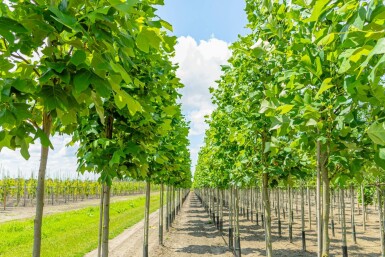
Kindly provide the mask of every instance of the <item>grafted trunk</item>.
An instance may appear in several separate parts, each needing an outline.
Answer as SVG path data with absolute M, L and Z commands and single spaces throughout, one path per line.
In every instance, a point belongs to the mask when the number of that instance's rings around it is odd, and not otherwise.
M 304 217 L 305 207 L 304 190 L 303 186 L 301 184 L 301 221 L 302 243 L 302 250 L 305 251 L 306 251 L 306 240 L 305 235 L 305 215 Z
M 322 214 L 321 209 L 321 166 L 322 159 L 321 154 L 321 142 L 317 140 L 317 178 L 316 199 L 316 203 L 317 231 L 317 256 L 320 257 L 322 256 L 322 225 L 321 218 Z
M 354 243 L 357 244 L 356 234 L 355 225 L 355 209 L 354 188 L 352 184 L 350 188 L 351 200 L 351 220 L 352 238 Z
M 262 197 L 264 209 L 265 223 L 265 235 L 266 249 L 267 257 L 272 257 L 272 252 L 271 231 L 271 213 L 269 197 L 268 192 L 268 183 L 269 177 L 267 173 L 264 173 L 263 176 L 263 199 Z
M 233 231 L 234 233 L 233 226 L 234 228 L 233 223 L 234 207 L 233 200 L 234 202 L 233 191 L 233 187 L 230 187 L 230 193 L 229 210 L 229 249 L 232 250 L 234 249 L 233 244 L 234 240 Z
M 103 209 L 104 215 L 103 228 L 102 247 L 102 257 L 108 257 L 108 253 L 109 249 L 108 245 L 109 229 L 109 213 L 110 207 L 110 186 L 108 185 L 105 186 L 104 205 Z
M 289 185 L 288 187 L 289 201 L 289 242 L 291 243 L 293 242 L 292 231 L 293 218 L 292 201 L 292 189 Z
M 282 237 L 281 223 L 280 208 L 280 191 L 278 187 L 277 192 L 277 207 L 278 223 L 278 236 L 281 237 Z
M 362 216 L 363 230 L 366 231 L 366 207 L 365 203 L 364 188 L 363 184 L 361 184 L 361 193 L 362 209 Z
M 160 200 L 159 217 L 159 245 L 163 245 L 163 224 L 164 218 L 163 218 L 164 200 L 163 198 L 164 194 L 164 184 L 162 183 L 160 187 Z
M 44 202 L 45 177 L 48 158 L 49 147 L 41 145 L 41 157 L 38 176 L 38 183 L 36 191 L 36 213 L 34 221 L 34 234 L 33 253 L 33 257 L 39 257 L 41 253 L 41 245 L 42 225 Z M 52 118 L 50 114 L 44 111 L 43 116 L 43 125 L 42 129 L 45 135 L 49 138 L 51 130 L 52 122 Z
M 241 250 L 240 239 L 239 220 L 239 197 L 238 188 L 236 188 L 234 189 L 235 193 L 235 211 L 234 209 L 235 215 L 235 243 L 234 241 L 235 249 L 235 256 L 237 257 L 241 257 Z
M 98 243 L 98 252 L 97 256 L 100 257 L 101 255 L 102 244 L 103 226 L 103 211 L 104 203 L 103 203 L 105 191 L 104 188 L 104 184 L 102 184 L 101 189 L 100 205 L 99 220 L 99 226 Z
M 322 211 L 323 213 L 322 218 L 323 216 L 322 223 L 322 257 L 328 257 L 329 255 L 329 247 L 330 243 L 329 232 L 329 225 L 330 203 L 330 183 L 328 175 L 328 172 L 324 164 L 322 167 L 322 173 L 323 195 L 323 200 L 322 202 L 323 206 Z
M 340 191 L 340 199 L 341 217 L 341 221 L 342 239 L 342 253 L 343 257 L 348 257 L 347 245 L 346 232 L 346 226 L 345 211 L 344 192 L 344 191 L 342 188 Z
M 150 182 L 148 181 L 146 181 L 146 198 L 145 205 L 144 224 L 144 232 L 143 251 L 143 257 L 148 257 L 148 240 L 149 222 L 150 203 Z

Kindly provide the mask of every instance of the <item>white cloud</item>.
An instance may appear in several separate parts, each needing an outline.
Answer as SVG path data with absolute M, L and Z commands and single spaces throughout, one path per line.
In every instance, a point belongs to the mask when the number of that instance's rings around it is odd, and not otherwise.
M 227 42 L 214 38 L 204 41 L 203 40 L 198 43 L 191 37 L 179 37 L 176 49 L 176 54 L 173 61 L 179 64 L 179 68 L 177 74 L 181 81 L 185 86 L 181 91 L 182 95 L 181 99 L 183 111 L 189 121 L 191 121 L 190 136 L 191 145 L 190 150 L 194 166 L 196 161 L 199 149 L 202 145 L 205 130 L 208 128 L 204 121 L 204 116 L 211 114 L 215 107 L 211 102 L 211 95 L 209 91 L 210 86 L 216 89 L 217 85 L 215 81 L 219 79 L 222 73 L 221 66 L 225 64 L 231 55 Z

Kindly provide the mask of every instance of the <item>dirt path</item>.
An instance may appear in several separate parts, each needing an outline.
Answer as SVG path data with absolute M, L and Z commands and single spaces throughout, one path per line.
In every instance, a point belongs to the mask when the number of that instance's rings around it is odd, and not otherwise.
M 166 257 L 209 256 L 222 256 L 229 257 L 233 256 L 227 249 L 225 242 L 219 233 L 211 223 L 203 208 L 194 193 L 190 193 L 185 202 L 181 211 L 175 220 L 169 232 L 164 234 L 164 246 L 158 246 L 158 233 L 159 211 L 154 212 L 150 216 L 149 245 L 149 256 L 154 257 Z M 122 234 L 109 241 L 109 257 L 135 257 L 142 256 L 143 252 L 143 219 L 142 221 L 127 229 Z M 93 257 L 97 255 L 97 248 L 86 255 L 84 257 Z
M 154 251 L 150 252 L 150 256 L 169 257 L 180 257 L 203 256 L 220 256 L 229 257 L 233 256 L 231 252 L 229 252 L 224 240 L 216 228 L 211 222 L 207 214 L 194 193 L 190 193 L 184 204 L 181 212 L 175 221 L 172 227 L 165 237 L 164 247 L 158 246 Z
M 143 232 L 144 220 L 127 229 L 122 233 L 113 239 L 109 241 L 109 257 L 133 257 L 142 256 L 143 252 Z M 149 252 L 151 253 L 154 248 L 158 246 L 158 215 L 159 211 L 150 214 L 149 223 Z M 85 257 L 93 257 L 97 256 L 97 248 L 91 252 L 85 255 Z
M 86 207 L 95 206 L 99 205 L 101 199 L 94 199 L 90 200 L 87 200 L 58 205 L 44 205 L 44 215 L 49 215 L 68 211 L 73 210 L 81 209 Z M 34 217 L 35 213 L 35 207 L 8 207 L 5 211 L 1 209 L 0 212 L 0 223 L 7 222 L 7 221 L 23 219 L 30 218 Z M 135 198 L 144 195 L 140 194 L 135 195 L 123 196 L 115 196 L 111 198 L 111 203 Z

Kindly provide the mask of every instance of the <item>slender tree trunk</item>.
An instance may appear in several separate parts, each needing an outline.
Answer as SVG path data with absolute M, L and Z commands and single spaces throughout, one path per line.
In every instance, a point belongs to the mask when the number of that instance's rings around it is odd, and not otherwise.
M 38 179 L 38 183 L 36 191 L 36 213 L 34 221 L 34 234 L 33 253 L 33 257 L 39 257 L 41 254 L 41 245 L 42 225 L 43 213 L 44 201 L 45 177 L 46 169 L 48 158 L 49 147 L 44 147 L 46 146 L 41 145 L 41 157 L 39 169 Z M 43 125 L 42 129 L 45 134 L 49 139 L 51 130 L 52 122 L 52 118 L 50 114 L 44 111 L 43 116 Z
M 160 201 L 159 218 L 159 245 L 163 245 L 163 224 L 164 218 L 163 218 L 164 200 L 163 198 L 164 194 L 164 184 L 162 183 L 160 187 Z
M 332 236 L 335 237 L 335 230 L 334 213 L 334 203 L 335 197 L 334 199 L 335 194 L 332 190 L 331 197 L 330 211 L 331 213 L 331 222 Z
M 322 226 L 321 215 L 322 217 L 321 208 L 321 164 L 322 160 L 321 155 L 321 141 L 317 141 L 317 177 L 316 200 L 317 220 L 317 256 L 320 257 L 322 256 Z
M 234 240 L 233 231 L 233 223 L 234 207 L 233 200 L 234 202 L 233 191 L 233 187 L 230 187 L 230 193 L 229 210 L 229 249 L 232 250 L 234 249 L 233 245 Z
M 280 190 L 278 187 L 277 192 L 277 207 L 278 223 L 278 233 L 279 237 L 282 237 L 282 230 L 281 223 L 280 206 Z
M 380 188 L 380 186 L 378 186 L 377 191 L 377 197 L 379 217 L 380 238 L 381 244 L 381 257 L 385 257 L 385 237 L 384 224 L 384 220 L 382 204 L 382 191 Z
M 104 193 L 105 195 L 104 188 L 104 184 L 102 184 L 101 189 L 100 205 L 99 220 L 99 226 L 98 243 L 98 255 L 96 256 L 100 257 L 101 255 L 102 243 L 103 225 L 103 207 Z
M 355 225 L 355 203 L 354 188 L 352 184 L 350 188 L 351 200 L 351 220 L 352 238 L 354 243 L 357 244 L 356 234 Z
M 323 200 L 322 202 L 323 206 L 322 211 L 323 213 L 322 218 L 323 216 L 322 223 L 322 234 L 323 232 L 322 238 L 323 236 L 322 245 L 322 256 L 324 257 L 328 257 L 329 255 L 329 247 L 330 243 L 329 232 L 329 226 L 330 204 L 330 183 L 328 175 L 328 171 L 326 167 L 325 166 L 325 162 L 323 162 L 322 169 L 321 168 L 322 173 L 323 195 Z
M 234 209 L 235 217 L 235 256 L 237 257 L 241 257 L 241 251 L 240 240 L 239 221 L 239 199 L 238 188 L 236 188 L 234 189 L 235 193 L 235 211 Z
M 345 208 L 344 195 L 344 191 L 342 188 L 340 191 L 340 196 L 341 214 L 341 220 L 342 238 L 342 251 L 343 257 L 348 257 L 347 244 L 346 233 L 346 229 L 345 212 Z
M 312 227 L 312 222 L 311 207 L 311 198 L 310 191 L 309 187 L 307 187 L 308 201 L 308 210 L 309 224 L 309 228 L 311 231 Z
M 170 220 L 169 216 L 170 218 L 170 210 L 169 212 L 170 203 L 169 199 L 170 193 L 169 185 L 167 185 L 166 200 L 166 231 L 169 231 Z
M 289 202 L 289 242 L 292 243 L 293 243 L 292 230 L 293 218 L 292 201 L 293 196 L 292 195 L 292 189 L 290 185 L 288 186 Z
M 363 230 L 366 231 L 366 208 L 365 201 L 364 190 L 364 186 L 365 185 L 361 184 L 361 193 L 362 209 L 362 216 Z
M 148 257 L 148 240 L 149 222 L 150 203 L 150 182 L 148 181 L 146 181 L 146 198 L 145 205 L 144 224 L 144 232 L 143 251 L 143 257 Z
M 305 222 L 305 213 L 304 215 L 305 209 L 305 205 L 304 192 L 304 188 L 302 184 L 301 187 L 301 220 L 302 238 L 302 250 L 305 251 L 306 251 L 306 244 Z
M 267 173 L 264 173 L 263 176 L 263 199 L 262 197 L 264 207 L 265 225 L 265 235 L 266 249 L 267 257 L 272 257 L 272 252 L 271 231 L 271 214 L 269 197 L 268 192 L 268 183 L 269 177 Z
M 108 185 L 105 186 L 104 205 L 103 209 L 104 213 L 103 232 L 102 253 L 102 257 L 108 257 L 109 248 L 108 247 L 109 228 L 109 224 L 110 196 L 110 186 Z

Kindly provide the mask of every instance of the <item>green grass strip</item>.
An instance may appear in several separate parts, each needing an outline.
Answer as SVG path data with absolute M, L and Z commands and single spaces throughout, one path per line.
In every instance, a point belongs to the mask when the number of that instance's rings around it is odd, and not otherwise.
M 99 207 L 87 207 L 87 208 L 46 216 L 43 220 L 42 247 L 42 252 L 41 256 L 48 257 L 81 257 L 88 252 L 98 247 L 97 244 L 99 217 Z M 0 223 L 0 256 L 21 257 L 32 255 L 33 235 L 33 219 L 28 219 L 19 221 L 12 221 L 4 223 Z M 144 214 L 145 196 L 140 196 L 130 200 L 111 203 L 110 208 L 110 238 L 114 238 L 121 233 L 127 228 L 137 223 L 144 218 Z M 150 212 L 156 211 L 159 206 L 159 194 L 151 195 Z

